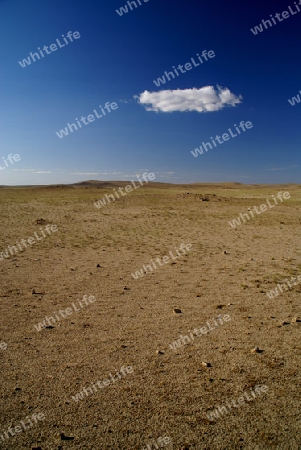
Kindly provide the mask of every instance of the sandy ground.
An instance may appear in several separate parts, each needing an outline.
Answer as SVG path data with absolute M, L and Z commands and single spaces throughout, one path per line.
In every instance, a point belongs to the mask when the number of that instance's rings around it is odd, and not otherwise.
M 155 184 L 137 190 L 101 209 L 95 207 L 93 203 L 112 191 L 113 185 L 88 184 L 84 186 L 36 188 L 0 188 L 1 223 L 1 251 L 44 230 L 47 224 L 57 225 L 58 230 L 0 262 L 1 334 L 0 338 L 1 382 L 0 449 L 134 449 L 199 450 L 272 449 L 301 450 L 301 361 L 301 323 L 293 320 L 301 316 L 301 282 L 271 300 L 265 293 L 301 274 L 301 187 L 296 185 L 278 186 L 245 186 L 236 184 L 176 186 Z M 279 192 L 290 192 L 290 198 L 233 229 L 228 222 L 255 205 L 259 206 Z M 192 250 L 136 279 L 131 275 L 156 258 L 162 258 L 183 244 L 192 244 Z M 207 320 L 213 329 L 192 338 L 174 351 L 169 345 L 174 341 L 206 325 Z M 237 401 L 245 392 L 250 399 L 230 409 L 227 405 Z M 213 420 L 208 419 L 208 414 L 223 406 L 227 409 Z M 35 327 L 47 317 L 55 319 L 39 331 Z M 95 297 L 95 301 L 78 306 L 84 295 Z M 72 303 L 78 307 L 63 317 L 59 311 L 71 307 Z M 256 386 L 266 386 L 265 392 L 252 397 Z M 85 388 L 87 394 L 77 401 L 72 399 Z M 160 437 L 169 437 L 170 443 L 156 444 Z M 228 322 L 214 322 L 227 315 Z M 42 414 L 34 423 L 33 413 Z M 256 346 L 261 352 L 251 353 Z

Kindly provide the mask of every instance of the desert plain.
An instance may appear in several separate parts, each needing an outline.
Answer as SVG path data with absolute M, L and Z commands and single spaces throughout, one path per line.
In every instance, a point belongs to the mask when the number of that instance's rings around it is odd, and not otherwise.
M 1 228 L 0 253 L 52 225 L 57 225 L 57 231 L 0 260 L 0 327 L 1 392 L 0 449 L 58 450 L 62 449 L 109 450 L 150 450 L 161 448 L 168 450 L 299 450 L 301 446 L 301 322 L 301 282 L 288 287 L 288 281 L 301 275 L 301 185 L 244 185 L 236 183 L 179 185 L 150 183 L 99 209 L 93 204 L 127 182 L 91 182 L 74 185 L 0 188 Z M 279 193 L 289 192 L 289 198 L 234 228 L 228 223 L 255 206 L 259 206 Z M 171 253 L 177 256 L 136 278 L 131 274 Z M 176 254 L 182 244 L 191 245 L 190 252 Z M 266 294 L 278 286 L 279 294 L 272 299 Z M 260 386 L 266 386 L 262 394 L 256 394 Z M 40 419 L 34 421 L 33 414 L 41 414 Z M 173 342 L 183 342 L 173 349 Z

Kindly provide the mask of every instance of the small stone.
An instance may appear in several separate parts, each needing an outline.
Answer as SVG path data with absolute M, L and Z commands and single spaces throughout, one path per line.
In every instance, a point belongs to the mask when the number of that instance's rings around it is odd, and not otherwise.
M 261 352 L 259 348 L 259 346 L 258 348 L 257 346 L 250 351 L 253 353 L 260 353 Z
M 297 317 L 294 317 L 291 322 L 294 323 L 301 322 L 301 319 Z
M 96 267 L 99 268 L 102 266 L 99 264 L 97 264 Z
M 65 436 L 64 433 L 62 433 L 60 434 L 61 440 L 72 440 L 75 438 L 70 436 Z
M 164 352 L 160 350 L 156 350 L 156 354 L 161 355 L 165 354 L 164 353 Z
M 290 323 L 286 321 L 281 321 L 280 324 L 280 326 L 289 325 Z
M 212 367 L 210 363 L 204 362 L 202 362 L 202 366 L 205 367 Z
M 36 224 L 42 224 L 42 225 L 46 223 L 46 220 L 42 218 L 41 219 L 37 219 L 36 222 Z
M 174 315 L 175 314 L 179 314 L 183 312 L 181 310 L 176 308 L 176 309 L 173 310 Z
M 130 290 L 130 288 L 126 286 L 124 286 L 124 290 Z
M 38 292 L 34 289 L 32 289 L 32 294 L 35 295 L 44 295 L 44 292 Z

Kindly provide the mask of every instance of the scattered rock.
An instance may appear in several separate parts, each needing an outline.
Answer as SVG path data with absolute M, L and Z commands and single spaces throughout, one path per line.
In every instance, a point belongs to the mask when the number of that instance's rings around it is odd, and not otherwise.
M 65 436 L 64 433 L 62 433 L 60 434 L 61 440 L 72 440 L 75 438 L 70 436 Z
M 97 268 L 101 268 L 102 266 L 99 264 L 96 265 Z
M 124 290 L 130 290 L 130 288 L 126 286 L 124 286 Z
M 212 365 L 211 364 L 206 362 L 202 362 L 202 366 L 205 367 L 212 367 Z
M 301 319 L 297 317 L 294 317 L 291 322 L 294 323 L 301 322 Z
M 251 350 L 251 353 L 262 353 L 263 351 L 264 350 L 259 350 L 261 349 L 257 346 Z
M 36 222 L 36 224 L 42 225 L 46 224 L 46 219 L 45 221 L 42 217 L 41 219 L 37 219 Z
M 35 295 L 44 295 L 44 292 L 38 292 L 34 289 L 32 289 L 32 294 Z
M 280 326 L 288 325 L 291 323 L 286 321 L 281 321 L 280 324 Z
M 173 310 L 174 315 L 175 314 L 179 314 L 183 312 L 179 309 L 177 308 Z
M 218 305 L 216 305 L 216 309 L 221 309 L 227 305 L 220 304 Z
M 161 355 L 165 354 L 164 353 L 164 352 L 160 350 L 156 350 L 156 354 Z

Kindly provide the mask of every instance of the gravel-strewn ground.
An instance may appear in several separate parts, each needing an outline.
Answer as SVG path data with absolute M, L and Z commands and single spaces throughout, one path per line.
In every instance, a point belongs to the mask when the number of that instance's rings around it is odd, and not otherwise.
M 248 186 L 234 184 L 177 186 L 155 184 L 137 190 L 99 210 L 93 203 L 114 187 L 98 188 L 92 184 L 87 186 L 13 189 L 0 188 L 1 224 L 1 251 L 44 230 L 47 224 L 56 224 L 59 229 L 25 249 L 0 262 L 1 342 L 7 343 L 0 350 L 2 388 L 1 401 L 0 449 L 62 449 L 144 449 L 160 437 L 170 437 L 171 443 L 159 448 L 208 450 L 265 449 L 297 450 L 301 448 L 300 390 L 301 372 L 301 323 L 293 320 L 301 316 L 301 282 L 271 300 L 265 293 L 301 274 L 301 186 Z M 291 198 L 233 229 L 228 222 L 255 205 L 259 206 L 279 192 L 290 192 Z M 175 251 L 182 244 L 192 244 L 191 251 L 137 279 L 130 276 L 144 265 Z M 265 392 L 210 421 L 207 414 L 251 392 L 258 385 L 268 387 Z M 190 337 L 194 329 L 206 326 L 208 320 L 214 330 L 186 340 L 176 351 L 169 346 L 182 335 Z M 35 413 L 43 413 L 46 417 L 29 427 L 28 420 Z M 78 306 L 84 295 L 95 296 L 96 301 Z M 215 327 L 212 320 L 229 315 L 231 319 Z M 35 329 L 49 316 L 52 328 Z M 117 378 L 115 373 L 130 366 L 133 371 Z M 76 402 L 73 398 L 85 388 L 88 394 Z M 64 319 L 59 311 L 72 308 Z M 7 429 L 18 427 L 13 438 Z M 258 345 L 260 352 L 251 352 Z

